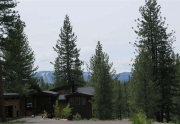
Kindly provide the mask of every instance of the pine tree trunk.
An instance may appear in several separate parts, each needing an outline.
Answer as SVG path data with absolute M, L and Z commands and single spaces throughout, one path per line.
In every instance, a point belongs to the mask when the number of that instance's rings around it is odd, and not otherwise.
M 160 118 L 160 122 L 164 123 L 163 122 L 163 117 L 164 109 L 164 105 L 162 103 L 161 107 Z
M 168 124 L 171 120 L 170 119 L 170 113 L 169 112 L 165 114 L 168 114 L 166 116 L 166 120 Z
M 3 88 L 2 74 L 2 67 L 0 64 L 0 117 L 2 122 L 6 122 L 5 108 L 4 101 Z
M 120 106 L 119 116 L 120 114 L 119 118 L 120 117 L 119 119 L 121 120 L 122 119 L 121 108 Z
M 161 103 L 161 110 L 160 115 L 161 113 L 160 118 L 160 122 L 164 123 L 163 122 L 163 118 L 164 114 L 163 116 L 164 112 L 164 86 L 162 89 L 162 99 L 163 103 Z

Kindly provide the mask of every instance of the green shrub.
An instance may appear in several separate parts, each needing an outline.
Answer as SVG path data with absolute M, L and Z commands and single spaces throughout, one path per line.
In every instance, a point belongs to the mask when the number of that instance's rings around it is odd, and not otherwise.
M 76 113 L 73 117 L 73 120 L 82 120 L 82 118 L 80 114 Z
M 179 119 L 176 123 L 176 124 L 180 124 L 180 120 Z
M 173 122 L 169 122 L 169 124 L 176 124 Z
M 56 100 L 56 104 L 53 106 L 55 111 L 55 115 L 56 119 L 60 118 L 61 114 L 60 112 L 60 108 L 58 102 L 58 100 Z
M 73 114 L 70 113 L 72 112 L 72 108 L 70 108 L 70 104 L 69 104 L 64 108 L 62 110 L 62 118 L 64 119 L 68 119 L 69 116 Z
M 175 122 L 177 123 L 173 122 L 168 123 L 170 124 L 180 124 L 180 121 Z
M 132 122 L 132 124 L 151 124 L 151 121 L 148 121 L 145 113 L 141 111 L 138 112 L 138 113 L 133 116 L 134 117 L 130 119 Z
M 180 124 L 180 119 L 179 121 L 180 117 L 180 116 L 176 115 L 173 115 L 171 120 L 170 124 Z

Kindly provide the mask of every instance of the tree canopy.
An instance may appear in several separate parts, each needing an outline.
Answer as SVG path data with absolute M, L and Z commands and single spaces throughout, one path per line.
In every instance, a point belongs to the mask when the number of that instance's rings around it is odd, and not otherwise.
M 72 27 L 68 15 L 66 15 L 63 26 L 61 29 L 61 33 L 59 34 L 59 38 L 55 46 L 54 48 L 53 46 L 54 51 L 56 51 L 58 55 L 55 61 L 54 66 L 54 78 L 55 86 L 60 86 L 70 84 L 73 79 L 75 82 L 76 83 L 80 85 L 84 85 L 84 81 L 83 79 L 81 65 L 84 63 L 79 59 L 79 55 L 80 49 L 77 49 L 76 45 L 77 37 L 72 31 Z

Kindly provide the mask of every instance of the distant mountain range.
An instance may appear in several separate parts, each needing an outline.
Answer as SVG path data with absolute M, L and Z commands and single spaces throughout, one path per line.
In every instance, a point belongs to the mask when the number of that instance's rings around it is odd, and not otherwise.
M 53 71 L 41 71 L 37 72 L 35 76 L 39 78 L 42 77 L 43 77 L 44 81 L 47 83 L 53 83 Z M 129 76 L 131 76 L 131 73 L 129 72 L 123 72 L 116 75 L 120 75 L 118 79 L 122 82 L 127 81 L 129 80 Z M 86 81 L 88 80 L 88 72 L 83 72 L 83 76 Z

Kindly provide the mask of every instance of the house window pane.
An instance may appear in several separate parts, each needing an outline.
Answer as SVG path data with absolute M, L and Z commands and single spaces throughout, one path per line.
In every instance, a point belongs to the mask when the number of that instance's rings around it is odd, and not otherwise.
M 21 101 L 19 104 L 19 108 L 21 108 Z
M 80 105 L 80 98 L 75 98 L 75 103 L 76 105 Z
M 81 104 L 84 105 L 86 105 L 86 98 L 84 96 L 81 100 Z
M 70 98 L 69 101 L 70 105 L 74 105 L 74 98 Z

